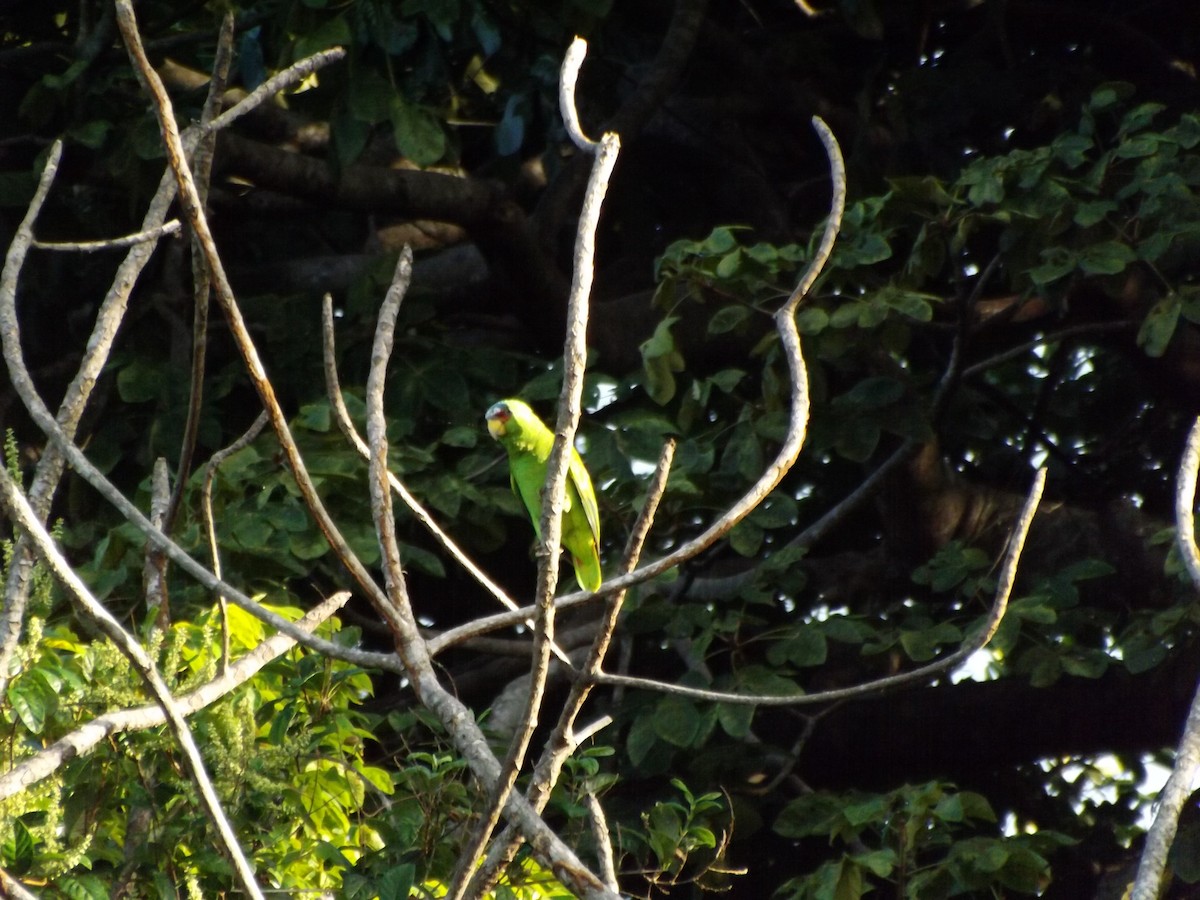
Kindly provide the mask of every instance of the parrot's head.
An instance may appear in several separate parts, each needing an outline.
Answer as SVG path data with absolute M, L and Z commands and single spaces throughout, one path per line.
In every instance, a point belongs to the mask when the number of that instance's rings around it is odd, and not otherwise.
M 533 416 L 532 410 L 522 401 L 515 399 L 506 399 L 493 404 L 487 411 L 485 416 L 489 432 L 494 439 L 502 441 L 506 438 L 515 436 L 523 430 L 523 423 L 530 420 Z

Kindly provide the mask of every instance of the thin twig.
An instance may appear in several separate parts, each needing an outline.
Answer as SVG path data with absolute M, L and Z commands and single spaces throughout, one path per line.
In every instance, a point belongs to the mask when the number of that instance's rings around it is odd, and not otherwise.
M 576 146 L 587 153 L 593 154 L 597 152 L 598 143 L 588 138 L 583 131 L 580 121 L 575 96 L 578 76 L 587 52 L 587 43 L 583 38 L 575 37 L 565 53 L 560 69 L 559 90 L 559 98 L 560 114 L 569 137 Z
M 248 430 L 230 445 L 214 453 L 205 467 L 201 495 L 201 513 L 209 548 L 211 570 L 218 580 L 222 578 L 222 570 L 212 505 L 212 493 L 217 470 L 224 461 L 254 441 L 266 426 L 268 419 L 265 411 L 260 413 Z M 231 639 L 228 617 L 228 601 L 224 592 L 218 590 L 217 595 L 222 631 L 222 645 L 221 672 L 225 672 L 229 668 Z
M 387 476 L 387 442 L 382 397 L 387 358 L 391 351 L 395 312 L 381 308 L 367 389 L 368 443 L 371 449 L 369 486 L 373 516 L 380 541 L 388 593 L 382 598 L 372 595 L 372 601 L 393 630 L 396 645 L 418 699 L 444 724 L 475 776 L 488 788 L 499 782 L 500 766 L 469 710 L 440 684 L 408 601 L 391 514 L 391 497 Z M 503 812 L 518 827 L 536 855 L 569 890 L 588 900 L 619 900 L 538 815 L 520 795 L 510 795 Z M 411 258 L 407 252 L 401 254 L 394 286 L 410 277 Z M 351 562 L 361 566 L 356 557 Z
M 962 378 L 971 378 L 1012 359 L 1020 358 L 1036 348 L 1070 339 L 1133 329 L 1139 326 L 1138 321 L 1128 320 L 1094 323 L 1068 327 L 1056 332 L 1051 332 L 968 366 L 962 372 Z
M 167 716 L 160 705 L 150 705 L 108 712 L 80 726 L 31 757 L 21 761 L 0 775 L 0 800 L 10 797 L 49 777 L 63 765 L 73 759 L 86 756 L 112 735 L 122 732 L 145 730 L 163 725 Z M 241 657 L 227 669 L 206 683 L 174 699 L 180 711 L 186 715 L 204 709 L 248 682 L 266 665 L 296 645 L 294 638 L 284 634 L 275 634 Z M 324 600 L 294 624 L 305 632 L 313 631 L 341 608 L 351 596 L 349 591 L 341 591 Z
M 232 862 L 242 889 L 251 897 L 262 900 L 263 896 L 250 865 L 222 808 L 190 729 L 171 693 L 148 654 L 93 595 L 62 555 L 8 472 L 0 466 L 0 498 L 10 518 L 30 536 L 40 558 L 68 592 L 73 600 L 127 658 L 146 684 L 162 709 L 176 741 L 182 750 L 188 769 L 202 800 L 202 806 L 220 837 L 222 846 Z
M 346 55 L 346 49 L 336 46 L 314 54 L 299 61 L 270 77 L 230 108 L 207 124 L 198 128 L 201 134 L 218 131 L 227 127 L 239 118 L 245 115 L 282 91 L 303 80 L 321 68 L 343 59 Z
M 1004 616 L 1015 578 L 1021 552 L 1044 487 L 1046 472 L 1044 468 L 1038 470 L 1026 502 L 1014 527 L 1000 575 L 993 604 L 983 625 L 974 637 L 949 656 L 913 670 L 877 679 L 854 686 L 801 695 L 753 695 L 694 688 L 630 676 L 602 674 L 597 676 L 596 682 L 656 691 L 706 701 L 761 706 L 800 706 L 849 699 L 890 690 L 929 679 L 960 664 L 990 641 Z
M 619 888 L 616 873 L 611 837 L 603 807 L 594 792 L 587 792 L 585 800 L 598 858 L 600 873 L 606 885 L 615 892 Z
M 1158 797 L 1158 808 L 1146 838 L 1131 892 L 1131 900 L 1157 900 L 1162 894 L 1168 855 L 1177 833 L 1179 818 L 1192 791 L 1200 765 L 1200 686 L 1194 695 L 1177 751 L 1173 770 Z M 1200 465 L 1200 418 L 1190 431 L 1177 478 L 1175 509 L 1178 547 L 1195 589 L 1200 590 L 1200 553 L 1195 542 L 1194 515 L 1198 469 Z
M 145 559 L 143 565 L 143 583 L 147 610 L 157 610 L 154 628 L 162 632 L 169 624 L 169 598 L 167 584 L 167 560 L 161 550 L 147 539 L 145 547 Z M 170 497 L 169 475 L 165 459 L 158 457 L 153 464 L 151 480 L 150 521 L 161 530 L 165 530 L 165 523 Z
M 374 653 L 341 646 L 308 633 L 291 622 L 259 604 L 233 586 L 215 577 L 160 530 L 101 473 L 72 441 L 70 434 L 80 410 L 70 409 L 71 420 L 66 426 L 55 419 L 38 393 L 23 356 L 20 325 L 16 313 L 16 288 L 31 240 L 33 225 L 56 171 L 62 144 L 57 142 L 51 149 L 36 192 L 25 217 L 10 243 L 0 281 L 0 340 L 10 382 L 34 422 L 51 440 L 42 459 L 53 454 L 69 465 L 127 520 L 158 545 L 175 564 L 209 590 L 222 593 L 247 612 L 313 650 L 358 665 L 402 673 L 404 669 L 392 654 Z M 80 384 L 96 377 L 90 368 L 81 368 L 75 379 Z
M 176 471 L 177 477 L 162 531 L 171 534 L 190 474 L 199 433 L 208 337 L 208 319 L 211 279 L 202 250 L 195 238 L 189 241 L 193 287 L 193 323 L 188 403 Z M 235 17 L 233 11 L 227 11 L 222 22 L 206 99 L 201 114 L 201 128 L 211 122 L 219 113 L 232 62 L 235 33 Z M 207 132 L 198 139 L 193 157 L 193 167 L 196 174 L 198 195 L 202 206 L 207 204 L 216 136 L 216 132 Z
M 75 242 L 47 242 L 36 240 L 32 241 L 32 247 L 40 250 L 56 252 L 79 252 L 88 253 L 118 249 L 124 249 L 148 242 L 157 242 L 161 237 L 177 235 L 181 228 L 181 223 L 174 219 L 159 225 L 151 227 L 122 237 L 102 240 Z
M 8 248 L 0 281 L 0 339 L 10 382 L 38 428 L 50 439 L 29 492 L 31 504 L 43 521 L 63 463 L 67 463 L 128 521 L 161 547 L 173 562 L 210 591 L 220 592 L 250 614 L 317 652 L 358 665 L 402 673 L 403 667 L 393 654 L 373 653 L 343 646 L 308 633 L 214 576 L 153 525 L 88 459 L 71 440 L 86 400 L 104 364 L 134 280 L 149 257 L 150 245 L 135 246 L 122 266 L 102 307 L 82 364 L 66 395 L 57 421 L 37 392 L 22 353 L 20 324 L 16 314 L 16 289 L 32 239 L 33 225 L 47 195 L 61 157 L 62 142 L 52 144 L 34 196 Z M 23 578 L 27 589 L 32 556 L 20 565 L 12 564 L 6 589 L 4 650 L 19 637 L 22 604 L 10 604 L 15 579 Z M 147 221 L 158 215 L 161 222 L 175 192 L 174 174 L 168 171 L 151 203 Z M 50 474 L 50 460 L 57 460 L 56 472 Z

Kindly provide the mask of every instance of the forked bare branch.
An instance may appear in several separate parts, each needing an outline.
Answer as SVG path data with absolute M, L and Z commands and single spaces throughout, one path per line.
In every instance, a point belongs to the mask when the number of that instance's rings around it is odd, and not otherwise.
M 700 689 L 648 679 L 622 675 L 600 674 L 595 677 L 598 683 L 657 691 L 705 701 L 760 706 L 797 706 L 818 704 L 857 698 L 926 681 L 963 663 L 973 654 L 987 645 L 995 634 L 1007 610 L 1007 604 L 1014 584 L 1022 550 L 1045 485 L 1046 469 L 1038 469 L 1024 505 L 1009 540 L 992 605 L 984 622 L 973 637 L 952 654 L 919 668 L 852 686 L 809 694 L 787 695 L 759 695 Z

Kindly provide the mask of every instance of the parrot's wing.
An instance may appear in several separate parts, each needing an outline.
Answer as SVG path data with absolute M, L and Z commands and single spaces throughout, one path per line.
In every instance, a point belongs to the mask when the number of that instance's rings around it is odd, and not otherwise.
M 594 540 L 598 547 L 600 538 L 598 506 L 591 479 L 583 462 L 577 451 L 572 450 L 571 458 L 569 466 L 569 477 L 578 495 Z
M 540 538 L 540 531 L 539 510 L 535 500 L 525 494 L 521 488 L 521 484 L 515 471 L 510 474 L 510 486 L 514 494 L 522 503 L 525 507 L 531 520 L 536 536 Z M 533 496 L 536 498 L 536 492 Z

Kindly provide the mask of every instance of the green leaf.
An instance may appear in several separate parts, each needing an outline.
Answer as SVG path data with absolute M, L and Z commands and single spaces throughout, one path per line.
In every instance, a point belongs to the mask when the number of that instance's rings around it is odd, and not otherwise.
M 764 537 L 763 529 L 748 519 L 744 519 L 733 528 L 729 535 L 729 543 L 731 548 L 740 555 L 746 557 L 752 557 L 757 554 Z
M 634 765 L 640 765 L 648 758 L 651 751 L 659 741 L 655 721 L 655 715 L 651 714 L 637 717 L 630 728 L 626 741 L 626 749 L 629 756 Z
M 756 708 L 748 704 L 740 704 L 722 703 L 717 705 L 717 718 L 722 730 L 731 737 L 739 740 L 748 736 Z
M 1057 622 L 1058 618 L 1058 613 L 1052 606 L 1048 605 L 1044 596 L 1033 596 L 1019 599 L 1010 603 L 1009 608 L 1009 614 L 1018 619 L 1036 624 L 1047 625 Z
M 1106 200 L 1085 201 L 1077 206 L 1073 219 L 1076 224 L 1082 227 L 1089 227 L 1103 221 L 1110 214 L 1118 209 L 1118 205 L 1114 201 Z
M 859 301 L 850 301 L 838 306 L 829 317 L 829 324 L 836 328 L 845 328 L 858 325 L 865 304 Z
M 803 795 L 789 802 L 780 813 L 772 827 L 775 832 L 784 838 L 801 838 L 822 835 L 830 835 L 836 832 L 842 819 L 842 799 L 826 792 L 819 791 Z
M 1142 347 L 1149 357 L 1160 358 L 1166 350 L 1176 330 L 1182 308 L 1181 296 L 1177 293 L 1173 292 L 1157 302 L 1150 310 L 1140 326 L 1137 338 L 1138 345 Z
M 293 57 L 298 60 L 335 46 L 344 46 L 353 43 L 353 34 L 351 26 L 344 15 L 338 15 L 322 24 L 314 30 L 298 38 L 293 49 Z
M 356 767 L 356 771 L 366 780 L 379 791 L 386 795 L 392 795 L 395 790 L 391 772 L 383 768 L 361 764 Z
M 72 876 L 62 876 L 57 879 L 54 886 L 57 890 L 72 900 L 109 900 L 110 895 L 104 881 L 97 876 L 91 874 L 76 877 Z
M 22 724 L 32 734 L 40 734 L 45 727 L 47 714 L 50 708 L 43 686 L 40 682 L 30 679 L 22 679 L 8 689 L 8 699 Z
M 795 633 L 783 640 L 773 643 L 767 653 L 768 661 L 775 665 L 791 664 L 800 667 L 818 666 L 825 663 L 828 651 L 826 637 L 823 631 L 814 626 L 801 626 Z
M 1136 253 L 1128 245 L 1115 241 L 1104 241 L 1081 250 L 1078 259 L 1079 268 L 1087 274 L 1119 274 L 1130 264 L 1136 260 Z
M 838 398 L 837 402 L 857 407 L 868 408 L 876 408 L 892 404 L 904 396 L 906 389 L 904 383 L 898 379 L 890 376 L 870 376 L 857 383 L 850 391 Z
M 510 156 L 518 152 L 524 143 L 526 128 L 526 120 L 529 114 L 528 101 L 523 95 L 514 95 L 509 97 L 502 117 L 496 128 L 495 143 L 498 155 Z
M 928 322 L 932 320 L 933 312 L 932 302 L 940 299 L 935 296 L 914 291 L 901 289 L 893 286 L 889 286 L 879 292 L 877 296 L 887 306 L 908 317 L 920 322 Z
M 1126 669 L 1131 673 L 1136 675 L 1153 669 L 1165 660 L 1167 655 L 1167 649 L 1164 644 L 1150 635 L 1142 635 L 1126 643 L 1121 646 L 1122 659 Z
M 940 819 L 945 822 L 958 823 L 964 821 L 965 815 L 961 797 L 957 794 L 949 794 L 941 799 L 935 806 L 933 812 Z
M 730 305 L 722 308 L 710 319 L 707 330 L 710 335 L 723 334 L 734 330 L 749 318 L 751 311 L 748 307 L 739 305 Z
M 441 122 L 428 109 L 408 102 L 400 95 L 392 97 L 391 108 L 391 119 L 394 137 L 398 150 L 405 156 L 420 166 L 433 165 L 444 156 L 446 148 L 446 136 Z
M 799 331 L 806 335 L 815 335 L 824 330 L 830 323 L 830 317 L 824 310 L 818 307 L 804 307 L 796 317 L 796 324 Z
M 919 662 L 930 660 L 937 655 L 938 648 L 943 644 L 960 642 L 962 638 L 961 631 L 951 623 L 943 622 L 929 628 L 917 630 L 902 630 L 900 634 L 900 643 L 909 657 L 913 660 Z
M 735 248 L 729 253 L 722 257 L 718 263 L 715 272 L 718 277 L 724 279 L 729 279 L 736 275 L 741 267 L 742 261 L 742 252 L 740 248 Z
M 852 826 L 859 827 L 871 823 L 881 823 L 886 821 L 889 817 L 890 804 L 887 795 L 870 795 L 864 799 L 846 804 L 842 809 L 842 814 Z
M 14 874 L 20 874 L 29 870 L 34 863 L 35 839 L 21 819 L 17 819 L 12 822 L 11 842 L 5 845 L 4 863 L 5 867 L 11 869 Z
M 351 69 L 350 89 L 347 93 L 347 108 L 352 118 L 362 123 L 375 124 L 390 120 L 393 103 L 397 95 L 396 87 L 376 68 L 362 66 Z
M 895 851 L 890 848 L 871 852 L 866 854 L 856 854 L 849 857 L 855 864 L 870 871 L 875 876 L 881 878 L 890 877 L 897 864 L 897 857 Z
M 1063 670 L 1066 674 L 1076 677 L 1091 678 L 1098 678 L 1106 672 L 1112 658 L 1102 651 L 1097 651 L 1072 653 L 1063 655 L 1061 659 Z
M 137 358 L 120 370 L 117 377 L 117 386 L 119 395 L 123 401 L 129 403 L 148 402 L 159 398 L 167 383 L 161 367 L 142 358 Z
M 1041 255 L 1043 260 L 1042 264 L 1026 271 L 1030 278 L 1036 285 L 1046 285 L 1067 275 L 1075 270 L 1078 260 L 1074 252 L 1062 247 L 1053 247 L 1042 250 Z
M 665 741 L 677 747 L 690 747 L 701 732 L 701 715 L 693 702 L 680 696 L 667 695 L 658 702 L 655 712 L 654 725 L 656 734 Z
M 460 425 L 451 427 L 444 432 L 441 438 L 441 443 L 452 447 L 469 448 L 477 446 L 479 435 L 479 428 Z
M 385 872 L 376 885 L 378 892 L 378 900 L 408 900 L 412 892 L 416 875 L 416 866 L 408 862 L 394 867 Z
M 676 390 L 675 374 L 684 370 L 685 365 L 682 355 L 677 351 L 671 328 L 680 318 L 669 315 L 658 324 L 652 336 L 639 346 L 646 378 L 645 391 L 659 405 L 665 405 L 674 397 Z

